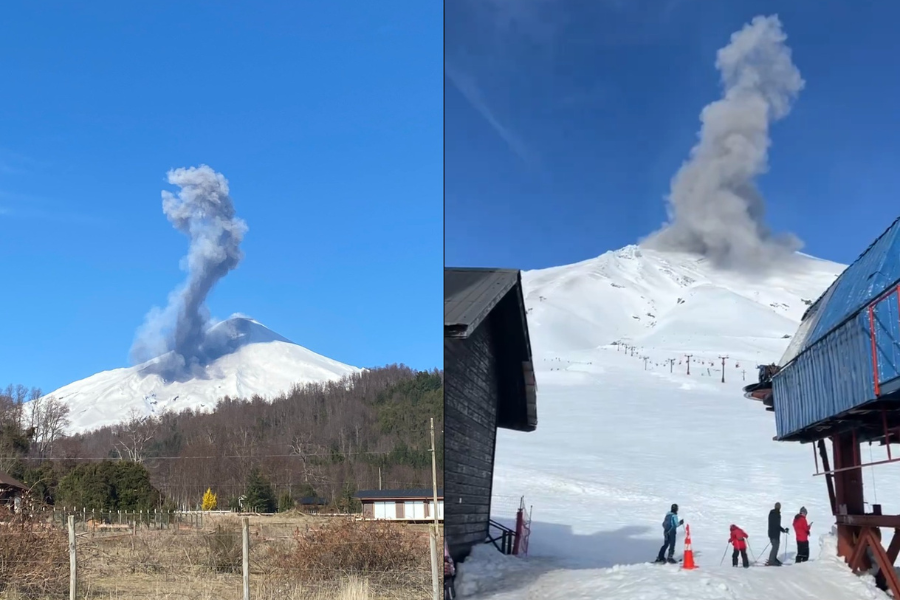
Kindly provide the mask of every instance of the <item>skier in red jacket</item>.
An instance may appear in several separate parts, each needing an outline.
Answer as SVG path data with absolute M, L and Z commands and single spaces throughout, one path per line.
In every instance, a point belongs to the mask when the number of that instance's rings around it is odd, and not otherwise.
M 809 558 L 809 536 L 811 524 L 807 523 L 806 517 L 807 511 L 805 507 L 801 507 L 799 513 L 794 517 L 793 524 L 798 548 L 795 563 L 807 562 Z
M 749 536 L 738 526 L 732 524 L 730 527 L 730 536 L 729 543 L 731 543 L 734 549 L 732 557 L 733 567 L 738 567 L 738 557 L 740 554 L 742 561 L 743 568 L 749 568 L 749 562 L 747 554 L 747 545 L 746 540 Z

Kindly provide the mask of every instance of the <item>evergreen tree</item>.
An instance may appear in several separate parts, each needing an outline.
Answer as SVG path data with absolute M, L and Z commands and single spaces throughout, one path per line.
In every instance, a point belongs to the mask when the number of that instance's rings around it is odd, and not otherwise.
M 278 504 L 278 512 L 285 512 L 291 510 L 294 506 L 295 503 L 293 498 L 289 492 L 285 492 L 279 497 Z
M 355 497 L 357 490 L 356 484 L 348 480 L 342 488 L 341 495 L 337 503 L 340 510 L 346 513 L 352 513 L 361 512 L 361 503 L 358 498 Z
M 134 462 L 105 460 L 100 462 L 80 464 L 59 481 L 57 503 L 65 505 L 108 511 L 122 510 L 127 511 L 148 510 L 159 505 L 162 495 L 151 485 L 149 473 L 143 465 Z
M 276 511 L 277 505 L 274 492 L 268 480 L 263 476 L 258 468 L 253 468 L 249 474 L 246 486 L 245 497 L 244 510 L 258 512 L 271 513 Z

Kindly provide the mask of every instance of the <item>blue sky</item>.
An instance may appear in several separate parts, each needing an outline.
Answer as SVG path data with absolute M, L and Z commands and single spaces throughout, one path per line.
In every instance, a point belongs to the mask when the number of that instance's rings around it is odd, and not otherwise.
M 898 216 L 900 141 L 900 42 L 895 25 L 900 17 L 900 3 L 798 0 L 790 2 L 731 0 L 461 0 L 446 5 L 445 173 L 446 264 L 530 269 L 573 263 L 631 243 L 657 229 L 666 219 L 665 199 L 671 179 L 698 138 L 700 109 L 720 97 L 719 74 L 714 66 L 716 51 L 754 15 L 778 14 L 805 85 L 790 115 L 771 128 L 770 171 L 758 182 L 767 201 L 768 223 L 777 231 L 792 231 L 805 242 L 804 252 L 843 263 L 851 262 Z
M 237 212 L 250 227 L 242 245 L 246 259 L 214 289 L 208 303 L 214 317 L 246 313 L 293 341 L 324 355 L 359 367 L 401 362 L 422 370 L 442 365 L 442 6 L 432 2 L 385 0 L 377 3 L 355 2 L 20 2 L 6 7 L 0 26 L 0 65 L 4 83 L 0 111 L 0 277 L 5 282 L 0 333 L 0 382 L 39 386 L 47 391 L 102 370 L 126 366 L 135 331 L 152 305 L 165 306 L 168 294 L 185 276 L 178 266 L 188 243 L 163 216 L 160 196 L 168 169 L 206 164 L 228 177 Z

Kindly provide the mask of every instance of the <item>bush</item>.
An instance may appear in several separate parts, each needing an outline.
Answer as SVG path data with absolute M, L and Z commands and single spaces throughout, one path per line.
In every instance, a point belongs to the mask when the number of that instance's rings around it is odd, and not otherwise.
M 5 507 L 0 507 L 0 522 L 9 522 L 0 540 L 0 592 L 14 592 L 23 597 L 45 597 L 63 594 L 68 589 L 68 559 L 67 534 L 59 529 L 42 527 L 30 519 L 12 515 Z
M 219 573 L 237 573 L 241 571 L 242 565 L 242 538 L 239 530 L 221 525 L 217 525 L 215 532 L 207 536 L 207 565 L 210 570 Z
M 281 565 L 304 580 L 328 580 L 354 574 L 367 575 L 378 573 L 428 569 L 429 555 L 427 540 L 404 525 L 386 522 L 370 521 L 356 521 L 347 519 L 331 523 L 320 529 L 294 533 L 295 543 L 292 550 L 280 558 Z

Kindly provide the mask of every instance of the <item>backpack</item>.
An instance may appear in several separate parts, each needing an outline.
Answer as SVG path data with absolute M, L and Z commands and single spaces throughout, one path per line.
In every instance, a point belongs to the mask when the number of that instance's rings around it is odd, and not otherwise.
M 670 513 L 667 513 L 663 520 L 662 525 L 664 532 L 666 532 L 670 529 L 671 523 Z

